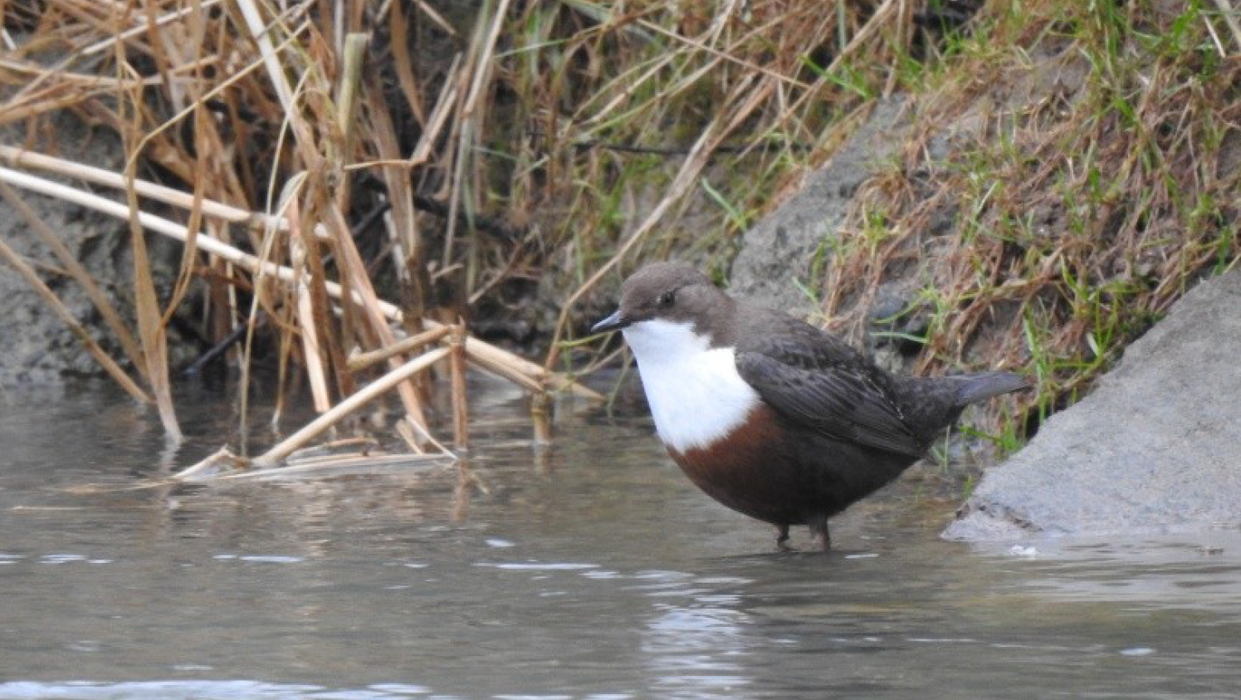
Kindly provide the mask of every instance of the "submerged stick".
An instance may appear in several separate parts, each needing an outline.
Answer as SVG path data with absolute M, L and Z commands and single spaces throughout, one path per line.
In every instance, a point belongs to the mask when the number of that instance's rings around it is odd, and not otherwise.
M 296 463 L 273 468 L 247 471 L 216 475 L 213 480 L 226 481 L 276 479 L 300 476 L 362 469 L 367 470 L 396 466 L 409 467 L 421 464 L 428 466 L 448 466 L 453 460 L 451 455 L 432 454 L 428 455 L 402 454 L 389 455 L 345 455 L 334 459 L 317 461 L 309 463 Z
M 252 461 L 245 457 L 233 455 L 225 446 L 197 463 L 168 477 L 172 481 L 182 481 L 187 480 L 209 470 L 223 465 L 238 469 L 249 469 Z

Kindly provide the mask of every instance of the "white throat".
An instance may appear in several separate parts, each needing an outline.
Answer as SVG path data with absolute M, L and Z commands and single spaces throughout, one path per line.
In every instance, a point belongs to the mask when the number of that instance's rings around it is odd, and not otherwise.
M 695 334 L 691 325 L 656 319 L 638 322 L 624 329 L 623 333 L 637 361 L 644 388 L 660 438 L 667 446 L 680 453 L 707 446 L 742 424 L 752 409 L 760 403 L 760 396 L 736 371 L 734 348 L 709 348 L 709 338 Z

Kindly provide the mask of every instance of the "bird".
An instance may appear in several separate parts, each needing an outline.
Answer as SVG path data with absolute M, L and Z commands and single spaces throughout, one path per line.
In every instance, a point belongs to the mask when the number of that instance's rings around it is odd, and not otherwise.
M 956 421 L 966 406 L 1030 386 L 1025 377 L 1008 371 L 941 377 L 898 376 L 888 373 L 843 340 L 788 314 L 731 297 L 694 266 L 681 262 L 655 262 L 643 267 L 623 281 L 617 310 L 594 325 L 591 333 L 621 332 L 634 357 L 658 435 L 672 459 L 697 487 L 724 506 L 777 527 L 776 546 L 787 550 L 790 525 L 807 525 L 814 548 L 831 549 L 828 519 L 893 480 L 925 454 L 934 440 Z

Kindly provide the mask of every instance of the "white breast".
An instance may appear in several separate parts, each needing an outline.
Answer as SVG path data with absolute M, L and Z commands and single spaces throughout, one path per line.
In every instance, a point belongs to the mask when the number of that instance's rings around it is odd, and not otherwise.
M 644 388 L 660 438 L 666 445 L 679 452 L 707 446 L 742 424 L 750 412 L 760 401 L 758 394 L 736 371 L 734 348 L 709 348 L 708 338 L 693 333 L 693 326 L 661 320 L 650 320 L 637 323 L 625 329 L 623 333 L 636 358 Z

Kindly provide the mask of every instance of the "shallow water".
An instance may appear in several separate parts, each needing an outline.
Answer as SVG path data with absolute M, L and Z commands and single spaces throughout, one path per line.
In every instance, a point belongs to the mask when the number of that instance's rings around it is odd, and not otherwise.
M 1236 697 L 1241 685 L 1241 535 L 1230 533 L 1137 540 L 1032 542 L 1023 546 L 972 547 L 936 539 L 952 510 L 929 466 L 832 522 L 837 550 L 827 555 L 774 552 L 772 530 L 712 504 L 682 477 L 656 444 L 647 418 L 561 412 L 554 451 L 540 458 L 529 448 L 522 400 L 491 385 L 476 411 L 474 467 L 488 490 L 460 489 L 453 469 L 417 468 L 293 481 L 135 490 L 88 490 L 81 485 L 124 488 L 173 465 L 184 466 L 222 444 L 234 421 L 230 404 L 205 393 L 182 399 L 181 421 L 195 433 L 179 453 L 165 451 L 156 416 L 101 385 L 55 391 L 8 390 L 0 394 L 0 698 L 440 698 L 843 697 L 1143 698 Z

